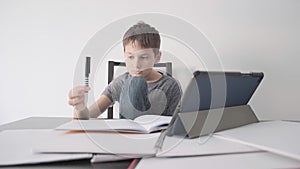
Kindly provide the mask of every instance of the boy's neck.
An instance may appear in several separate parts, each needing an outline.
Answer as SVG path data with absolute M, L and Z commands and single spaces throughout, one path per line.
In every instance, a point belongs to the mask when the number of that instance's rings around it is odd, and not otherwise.
M 144 77 L 147 83 L 151 83 L 159 80 L 163 75 L 155 70 L 152 70 L 147 77 Z

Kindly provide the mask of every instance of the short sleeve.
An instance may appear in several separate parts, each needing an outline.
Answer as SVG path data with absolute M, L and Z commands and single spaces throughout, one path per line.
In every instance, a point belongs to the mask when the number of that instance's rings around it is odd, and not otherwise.
M 120 98 L 120 94 L 122 90 L 123 85 L 125 80 L 128 75 L 126 73 L 122 75 L 113 80 L 104 90 L 101 95 L 104 95 L 108 97 L 113 103 L 114 104 L 117 100 L 118 102 Z

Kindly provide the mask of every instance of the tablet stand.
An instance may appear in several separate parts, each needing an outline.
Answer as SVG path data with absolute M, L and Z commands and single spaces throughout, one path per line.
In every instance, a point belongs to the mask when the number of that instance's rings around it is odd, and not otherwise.
M 186 135 L 190 138 L 193 138 L 210 134 L 211 133 L 241 126 L 257 122 L 259 121 L 256 116 L 250 105 L 240 105 L 242 106 L 237 106 L 206 110 L 189 112 L 183 112 L 179 113 L 175 123 L 176 125 L 170 131 L 172 132 L 167 135 Z

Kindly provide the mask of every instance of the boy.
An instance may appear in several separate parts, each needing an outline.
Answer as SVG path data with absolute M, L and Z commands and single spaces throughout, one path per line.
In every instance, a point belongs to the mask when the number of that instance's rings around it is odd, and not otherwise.
M 84 99 L 84 93 L 88 91 L 90 88 L 86 86 L 81 86 L 73 88 L 69 93 L 69 104 L 75 108 L 74 118 L 86 119 L 90 118 L 96 118 L 112 104 L 117 101 L 120 103 L 119 110 L 120 119 L 121 118 L 133 119 L 139 116 L 147 114 L 168 115 L 173 115 L 174 112 L 181 97 L 181 88 L 175 79 L 169 76 L 167 76 L 153 69 L 154 64 L 158 63 L 161 57 L 160 46 L 160 37 L 159 33 L 156 29 L 145 23 L 139 22 L 128 29 L 123 38 L 124 56 L 127 70 L 127 72 L 113 80 L 106 88 L 96 102 L 88 108 L 85 106 Z

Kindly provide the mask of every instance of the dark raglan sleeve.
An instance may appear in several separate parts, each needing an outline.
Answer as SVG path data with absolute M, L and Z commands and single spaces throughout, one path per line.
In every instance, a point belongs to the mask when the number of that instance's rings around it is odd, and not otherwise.
M 163 114 L 164 115 L 172 116 L 176 109 L 179 102 L 180 102 L 182 94 L 182 90 L 180 85 L 178 81 L 176 79 L 172 78 L 170 78 L 166 84 L 170 86 L 167 88 L 166 94 L 167 100 L 167 105 L 165 110 Z

